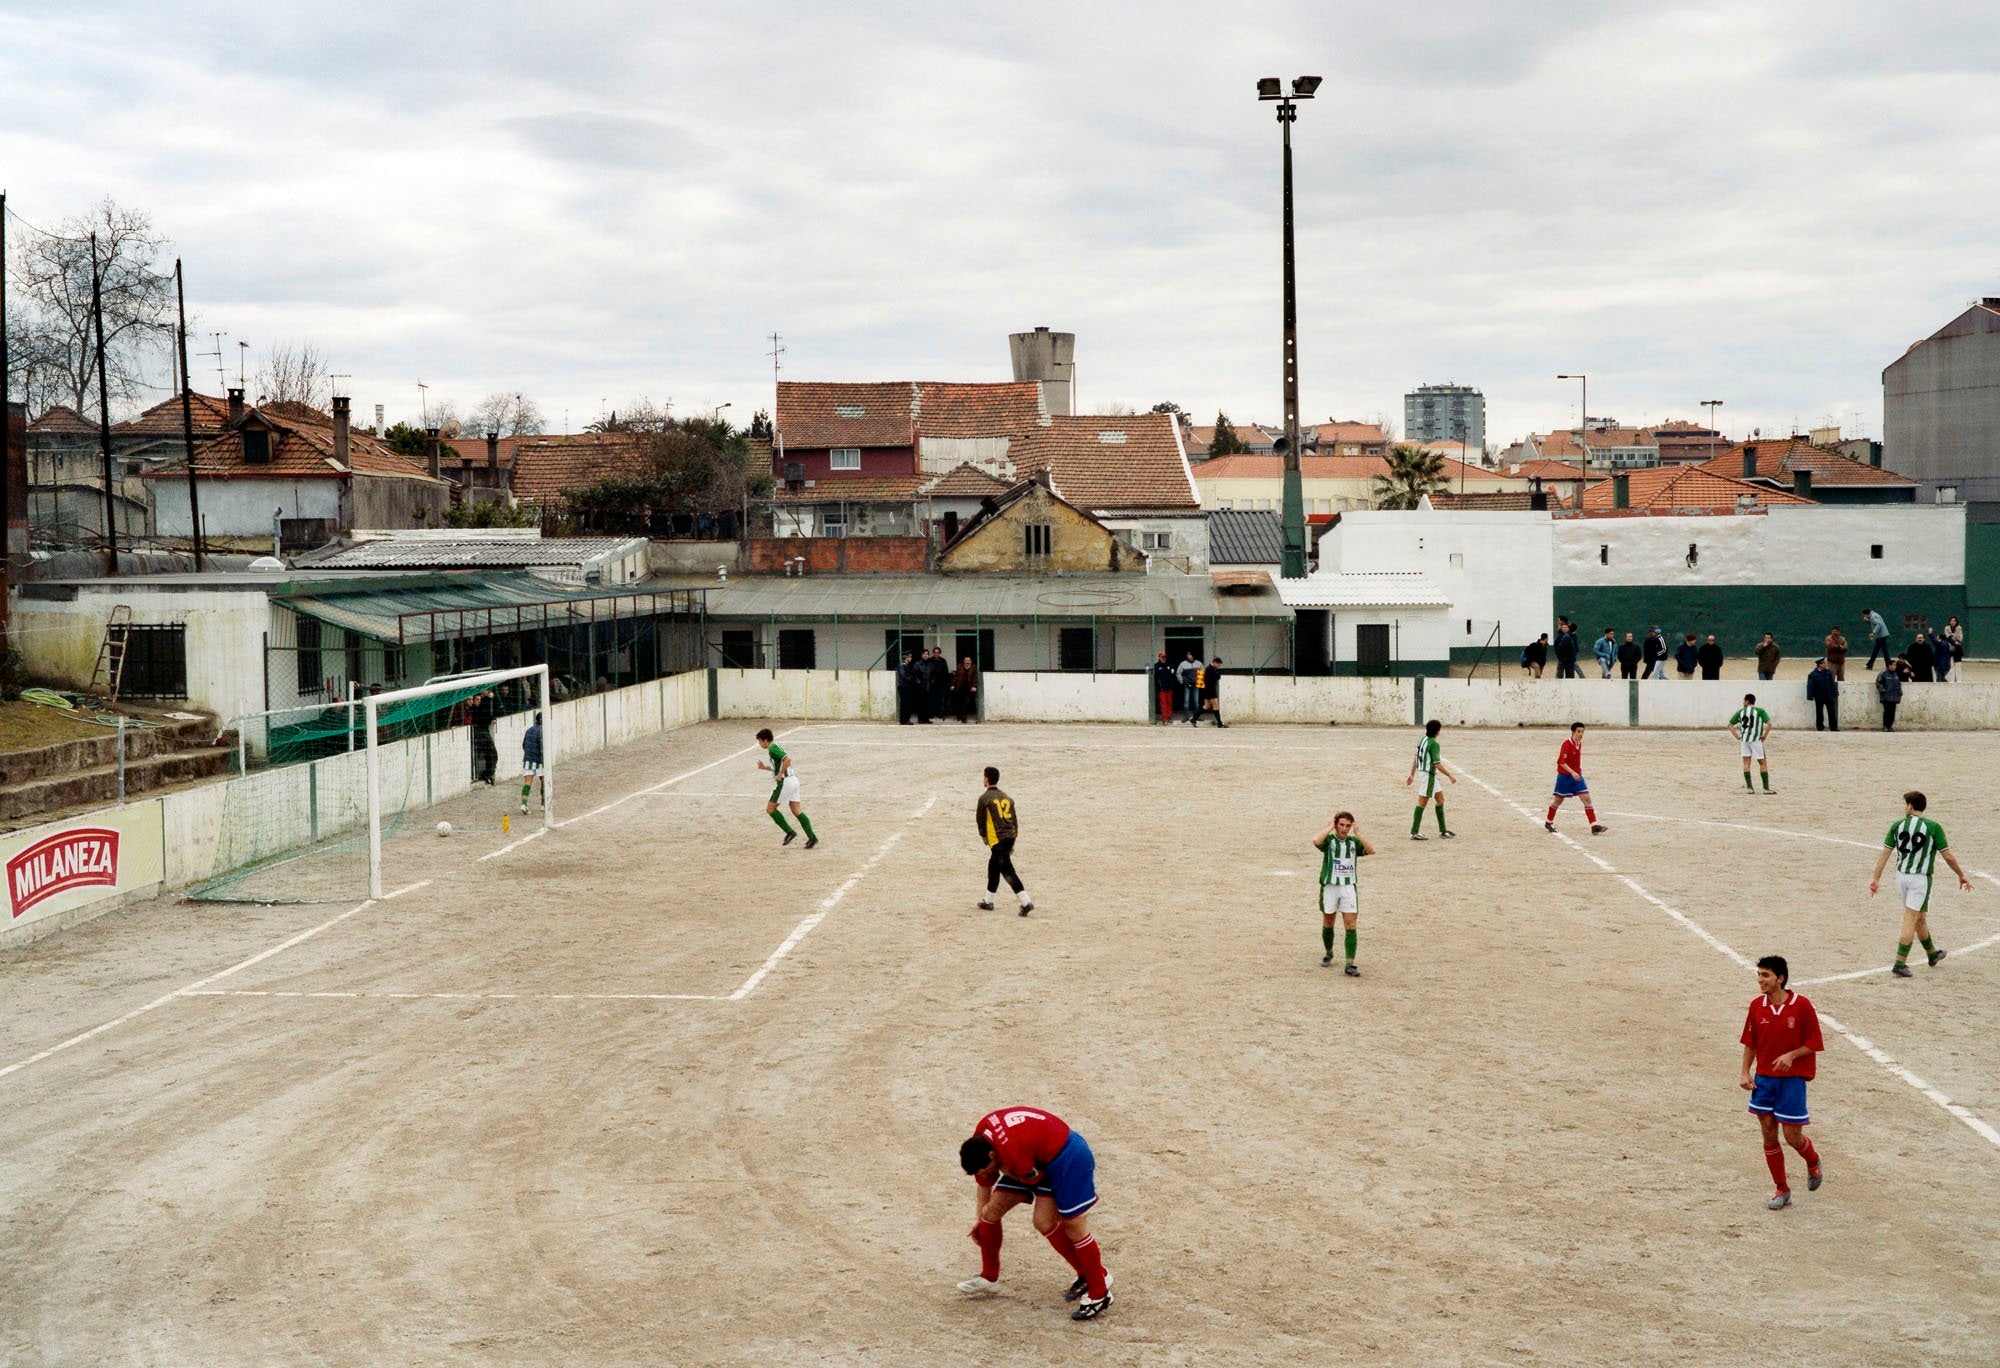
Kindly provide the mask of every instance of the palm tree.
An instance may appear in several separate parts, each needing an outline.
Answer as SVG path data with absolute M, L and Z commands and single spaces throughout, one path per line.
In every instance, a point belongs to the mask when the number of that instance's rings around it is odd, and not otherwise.
M 1373 496 L 1377 507 L 1384 510 L 1412 510 L 1426 496 L 1444 491 L 1450 486 L 1443 473 L 1443 458 L 1440 454 L 1412 444 L 1397 444 L 1386 453 L 1388 473 L 1374 478 Z

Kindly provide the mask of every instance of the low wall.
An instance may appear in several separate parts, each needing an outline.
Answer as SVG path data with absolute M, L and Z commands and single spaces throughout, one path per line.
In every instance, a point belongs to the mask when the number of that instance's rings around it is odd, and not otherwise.
M 808 573 L 922 573 L 928 568 L 929 542 L 925 537 L 810 537 L 751 538 L 746 544 L 747 570 L 757 573 L 782 573 L 791 559 L 804 557 Z
M 738 568 L 741 545 L 736 541 L 678 540 L 652 539 L 648 545 L 648 564 L 655 575 L 693 575 L 715 576 L 718 567 L 727 567 L 732 573 Z
M 716 669 L 717 716 L 728 718 L 808 718 L 812 720 L 898 720 L 894 671 Z
M 1630 726 L 1630 691 L 1628 681 L 1538 679 L 1501 680 L 1427 680 L 1423 696 L 1422 721 L 1436 718 L 1448 726 L 1566 726 L 1574 720 L 1597 726 Z
M 158 891 L 163 881 L 165 864 L 162 799 L 153 798 L 19 831 L 0 839 L 0 874 L 6 889 L 0 896 L 0 947 L 24 944 Z
M 1226 720 L 1323 724 L 1332 721 L 1353 725 L 1401 726 L 1410 724 L 1415 715 L 1415 682 L 1408 678 L 1359 678 L 1223 675 L 1220 707 Z
M 1151 719 L 1153 704 L 1148 676 L 1141 674 L 1001 673 L 992 671 L 981 678 L 983 719 L 990 722 L 1021 721 L 1068 722 L 1139 722 Z

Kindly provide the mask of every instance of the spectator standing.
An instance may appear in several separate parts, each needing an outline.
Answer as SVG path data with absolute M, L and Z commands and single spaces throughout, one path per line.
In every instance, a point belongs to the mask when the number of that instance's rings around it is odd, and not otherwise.
M 496 702 L 492 691 L 477 694 L 466 707 L 466 719 L 470 728 L 475 781 L 490 786 L 495 785 L 498 754 L 492 731 L 497 712 Z
M 1695 633 L 1688 632 L 1673 654 L 1678 675 L 1683 680 L 1692 680 L 1696 671 L 1698 660 L 1698 645 Z
M 1882 710 L 1882 731 L 1893 732 L 1897 708 L 1902 698 L 1903 682 L 1894 662 L 1890 660 L 1876 678 L 1876 689 Z
M 1523 662 L 1532 677 L 1537 678 L 1542 677 L 1549 656 L 1549 633 L 1541 633 L 1535 642 L 1531 643 L 1524 649 Z
M 1719 680 L 1724 658 L 1723 653 L 1714 635 L 1709 634 L 1697 653 L 1697 660 L 1703 680 Z
M 1837 677 L 1829 667 L 1829 661 L 1823 658 L 1816 662 L 1815 668 L 1809 673 L 1806 682 L 1806 697 L 1814 703 L 1816 731 L 1839 731 L 1838 714 L 1839 693 Z
M 1904 655 L 1911 669 L 1913 682 L 1932 683 L 1934 675 L 1932 650 L 1927 638 L 1922 632 L 1918 632 Z
M 1959 664 L 1964 658 L 1964 632 L 1957 616 L 1950 616 L 1943 633 L 1952 646 L 1953 674 L 1955 679 L 1959 678 Z
M 977 673 L 972 657 L 963 658 L 960 666 L 952 681 L 952 697 L 955 715 L 962 724 L 968 721 L 969 717 L 976 715 L 977 697 Z
M 1836 681 L 1844 681 L 1844 668 L 1848 653 L 1848 642 L 1840 628 L 1835 624 L 1825 639 L 1825 649 L 1826 653 L 1824 663 L 1831 671 Z
M 919 684 L 914 652 L 905 651 L 896 672 L 899 724 L 909 725 L 918 710 Z
M 1183 705 L 1188 716 L 1191 720 L 1198 714 L 1200 707 L 1200 692 L 1197 682 L 1201 669 L 1196 653 L 1190 649 L 1176 671 L 1180 683 Z
M 1593 653 L 1600 667 L 1601 678 L 1607 679 L 1611 678 L 1613 666 L 1616 660 L 1618 649 L 1614 629 L 1607 627 L 1593 645 Z
M 1952 645 L 1941 626 L 1933 629 L 1930 638 L 1933 660 L 1933 669 L 1938 682 L 1951 682 L 1954 666 Z
M 1211 716 L 1216 727 L 1226 727 L 1220 711 L 1220 687 L 1223 671 L 1223 659 L 1217 655 L 1202 672 L 1203 710 Z
M 1892 659 L 1888 628 L 1881 615 L 1872 609 L 1865 610 L 1863 620 L 1869 633 L 1871 644 L 1871 653 L 1865 668 L 1872 669 L 1878 656 L 1886 662 Z
M 1169 661 L 1165 650 L 1160 650 L 1151 670 L 1157 706 L 1156 726 L 1169 724 L 1173 721 L 1174 701 L 1179 685 L 1178 676 L 1174 667 Z
M 1665 680 L 1665 661 L 1668 656 L 1668 649 L 1660 628 L 1656 625 L 1650 631 L 1642 646 L 1643 662 L 1643 678 Z
M 932 647 L 926 673 L 930 716 L 942 720 L 948 713 L 948 699 L 952 670 L 940 647 Z
M 1553 648 L 1557 663 L 1558 678 L 1581 678 L 1577 663 L 1579 644 L 1575 630 L 1565 620 L 1560 624 L 1554 639 Z
M 1763 680 L 1773 680 L 1781 655 L 1781 650 L 1772 633 L 1766 632 L 1754 650 L 1757 665 L 1758 679 Z
M 1618 658 L 1622 679 L 1637 679 L 1642 657 L 1642 652 L 1632 633 L 1626 632 L 1623 643 L 1618 647 Z

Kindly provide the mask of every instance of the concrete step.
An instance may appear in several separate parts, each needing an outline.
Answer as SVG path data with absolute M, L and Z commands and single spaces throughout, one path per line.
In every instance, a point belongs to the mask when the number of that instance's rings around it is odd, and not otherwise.
M 104 765 L 115 765 L 118 752 L 118 734 L 115 726 L 105 728 L 103 735 L 36 748 L 0 754 L 0 789 L 44 776 L 58 776 Z M 213 742 L 218 728 L 214 720 L 205 716 L 194 720 L 161 719 L 158 725 L 127 727 L 125 735 L 128 762 Z
M 48 820 L 68 810 L 101 806 L 115 802 L 119 793 L 116 761 L 0 786 L 0 823 L 18 826 L 32 820 Z M 233 767 L 234 752 L 226 747 L 203 746 L 128 760 L 125 773 L 125 793 L 128 798 L 164 787 L 227 775 Z

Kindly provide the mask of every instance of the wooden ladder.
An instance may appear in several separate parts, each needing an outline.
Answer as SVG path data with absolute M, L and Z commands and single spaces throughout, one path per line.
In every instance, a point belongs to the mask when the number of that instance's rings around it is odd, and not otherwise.
M 103 679 L 108 700 L 114 702 L 118 699 L 132 623 L 132 611 L 129 605 L 115 604 L 111 609 L 88 691 L 95 692 Z

